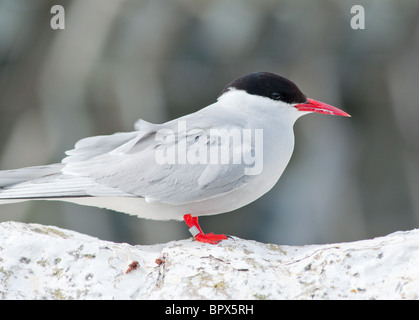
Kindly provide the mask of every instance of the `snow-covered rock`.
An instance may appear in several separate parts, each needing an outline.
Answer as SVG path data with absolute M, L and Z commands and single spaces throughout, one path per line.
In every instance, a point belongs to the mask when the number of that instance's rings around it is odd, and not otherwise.
M 393 233 L 385 237 L 348 243 L 301 246 L 287 246 L 260 243 L 237 238 L 224 241 L 217 245 L 203 244 L 190 239 L 148 246 L 132 245 L 104 241 L 72 231 L 60 229 L 56 227 L 12 222 L 0 223 L 0 299 L 404 299 L 417 299 L 419 295 L 419 230 Z

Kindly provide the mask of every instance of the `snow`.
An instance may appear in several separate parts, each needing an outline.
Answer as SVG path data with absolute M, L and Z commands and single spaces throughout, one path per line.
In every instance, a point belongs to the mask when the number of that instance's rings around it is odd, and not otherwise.
M 419 295 L 419 230 L 397 232 L 384 237 L 347 243 L 301 246 L 288 246 L 260 243 L 235 237 L 215 245 L 205 244 L 189 239 L 148 246 L 109 242 L 75 232 L 51 226 L 13 222 L 0 223 L 0 299 L 245 299 L 417 299 Z

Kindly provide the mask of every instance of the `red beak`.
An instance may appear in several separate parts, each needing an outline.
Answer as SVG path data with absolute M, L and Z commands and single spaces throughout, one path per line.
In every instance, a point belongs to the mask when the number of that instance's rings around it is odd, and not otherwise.
M 299 104 L 294 107 L 300 111 L 304 111 L 315 112 L 325 114 L 336 115 L 348 117 L 352 117 L 349 114 L 337 108 L 322 102 L 317 101 L 312 99 L 307 99 L 308 103 Z

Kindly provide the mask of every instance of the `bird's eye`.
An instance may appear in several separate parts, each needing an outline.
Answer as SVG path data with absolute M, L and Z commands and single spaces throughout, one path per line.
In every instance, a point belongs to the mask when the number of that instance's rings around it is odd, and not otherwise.
M 271 94 L 271 98 L 274 100 L 278 100 L 282 97 L 281 96 L 279 93 L 275 92 Z

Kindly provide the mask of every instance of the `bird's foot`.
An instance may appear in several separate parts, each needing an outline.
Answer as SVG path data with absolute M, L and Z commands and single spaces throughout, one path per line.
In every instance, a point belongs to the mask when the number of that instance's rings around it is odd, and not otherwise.
M 202 230 L 199 225 L 197 217 L 193 217 L 189 214 L 183 216 L 186 223 L 190 228 L 189 230 L 194 237 L 197 241 L 205 243 L 216 244 L 220 242 L 221 240 L 225 240 L 229 238 L 225 235 L 221 234 L 214 234 L 212 233 L 204 234 Z
M 226 240 L 229 238 L 225 235 L 221 234 L 216 234 L 210 233 L 206 234 L 200 233 L 196 235 L 195 234 L 195 239 L 200 242 L 213 244 L 217 244 L 218 243 L 222 240 Z

